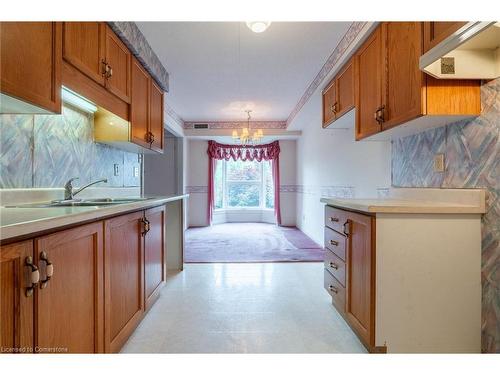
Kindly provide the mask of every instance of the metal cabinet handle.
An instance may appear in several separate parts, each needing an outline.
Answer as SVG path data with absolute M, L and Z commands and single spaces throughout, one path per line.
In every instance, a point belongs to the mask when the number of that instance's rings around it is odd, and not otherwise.
M 330 262 L 329 265 L 330 267 L 336 270 L 338 270 L 338 265 L 333 262 Z
M 384 113 L 385 105 L 383 105 L 378 108 L 377 109 L 374 114 L 374 117 L 378 124 L 380 125 L 385 121 L 384 117 Z
M 25 265 L 29 267 L 30 267 L 30 281 L 31 285 L 25 289 L 25 295 L 28 297 L 32 296 L 34 292 L 34 290 L 39 281 L 40 275 L 38 267 L 33 264 L 33 259 L 31 256 L 27 256 L 25 260 Z
M 350 232 L 350 228 L 349 221 L 348 219 L 343 225 L 343 233 L 347 236 L 349 236 Z
M 109 68 L 108 72 L 108 74 L 107 78 L 111 78 L 113 74 L 113 70 L 111 66 L 108 65 Z
M 143 236 L 145 236 L 150 230 L 150 222 L 146 218 L 142 218 L 141 221 L 143 224 L 144 229 L 143 230 L 141 234 Z
M 329 217 L 329 221 L 332 222 L 339 222 L 339 218 L 333 217 Z
M 330 240 L 330 242 L 329 240 L 330 244 L 334 246 L 338 246 L 339 244 L 339 242 L 338 241 Z
M 328 287 L 330 291 L 336 294 L 338 293 L 338 289 L 333 286 L 334 285 L 329 285 L 329 287 Z
M 102 66 L 103 70 L 102 68 L 102 73 L 101 73 L 103 77 L 107 78 L 108 69 L 108 65 L 105 59 L 102 59 L 101 62 Z
M 149 143 L 152 145 L 154 142 L 155 141 L 155 137 L 153 133 L 151 131 L 150 134 L 150 139 Z
M 48 259 L 48 254 L 44 251 L 43 250 L 40 254 L 40 261 L 42 261 L 46 263 L 46 277 L 45 279 L 41 281 L 40 286 L 41 289 L 44 289 L 47 285 L 51 278 L 52 278 L 54 269 L 52 262 Z

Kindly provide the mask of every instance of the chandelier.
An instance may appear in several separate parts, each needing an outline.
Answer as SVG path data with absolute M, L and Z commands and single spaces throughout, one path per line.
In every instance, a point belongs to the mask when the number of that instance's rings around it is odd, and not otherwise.
M 237 140 L 242 145 L 248 145 L 250 142 L 253 146 L 258 143 L 262 140 L 264 135 L 262 129 L 258 129 L 253 132 L 253 134 L 250 133 L 250 121 L 251 117 L 250 113 L 253 112 L 250 110 L 244 110 L 247 114 L 247 127 L 242 129 L 241 134 L 238 134 L 238 130 L 233 130 L 232 135 L 232 139 L 236 141 Z

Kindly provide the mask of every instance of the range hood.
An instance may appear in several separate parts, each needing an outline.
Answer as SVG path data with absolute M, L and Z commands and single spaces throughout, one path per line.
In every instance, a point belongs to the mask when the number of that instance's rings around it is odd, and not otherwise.
M 436 78 L 445 79 L 494 79 L 500 76 L 500 22 L 469 22 L 426 53 L 420 57 L 419 65 L 420 69 Z

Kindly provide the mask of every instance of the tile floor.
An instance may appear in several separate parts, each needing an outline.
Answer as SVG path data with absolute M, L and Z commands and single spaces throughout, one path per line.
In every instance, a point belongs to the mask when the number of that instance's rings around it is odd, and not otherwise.
M 184 271 L 170 274 L 161 296 L 122 349 L 123 353 L 338 353 L 365 353 L 365 349 L 331 304 L 331 299 L 323 288 L 323 263 L 266 263 L 236 264 L 226 263 L 222 264 L 187 264 Z

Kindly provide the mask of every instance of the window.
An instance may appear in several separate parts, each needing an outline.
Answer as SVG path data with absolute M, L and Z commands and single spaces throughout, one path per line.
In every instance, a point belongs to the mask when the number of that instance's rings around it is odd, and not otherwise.
M 274 190 L 271 163 L 270 161 L 244 161 L 240 160 L 234 161 L 217 160 L 215 168 L 214 180 L 215 188 L 215 209 L 228 209 L 247 208 L 274 209 Z

